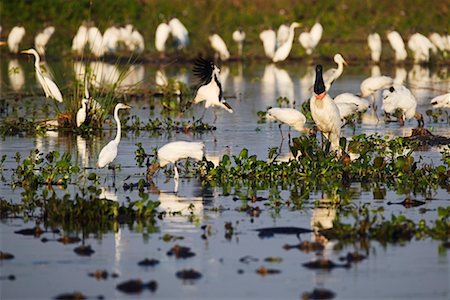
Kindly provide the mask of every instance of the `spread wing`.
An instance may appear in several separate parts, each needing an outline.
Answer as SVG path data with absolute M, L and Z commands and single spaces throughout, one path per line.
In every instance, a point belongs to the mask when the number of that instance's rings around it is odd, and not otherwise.
M 211 61 L 203 59 L 204 58 L 198 57 L 194 63 L 193 72 L 194 75 L 202 85 L 207 84 L 211 81 L 214 68 L 214 64 Z

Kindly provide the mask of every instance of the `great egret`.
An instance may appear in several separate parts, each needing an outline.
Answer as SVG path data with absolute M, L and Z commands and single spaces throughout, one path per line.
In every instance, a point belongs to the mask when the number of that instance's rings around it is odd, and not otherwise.
M 230 54 L 224 41 L 219 35 L 215 33 L 209 36 L 209 41 L 211 45 L 211 46 L 215 52 L 215 55 L 219 56 L 222 61 L 226 61 L 230 58 Z
M 278 29 L 277 32 L 276 37 L 277 41 L 276 46 L 277 48 L 284 44 L 288 39 L 289 37 L 289 26 L 285 24 L 281 24 Z
M 8 46 L 11 53 L 18 53 L 19 49 L 19 45 L 23 38 L 25 34 L 25 28 L 21 26 L 16 26 L 14 27 L 13 27 L 8 36 L 7 41 Z
M 417 119 L 419 128 L 424 126 L 422 115 L 416 111 L 417 101 L 409 89 L 402 85 L 397 85 L 383 91 L 383 109 L 385 113 L 390 114 L 395 113 L 398 109 L 402 111 L 402 114 L 399 119 L 400 125 L 404 125 L 405 119 L 409 119 L 413 117 Z
M 287 41 L 276 50 L 273 57 L 272 61 L 275 62 L 284 61 L 288 56 L 290 52 L 291 51 L 295 33 L 295 28 L 296 28 L 300 27 L 300 23 L 294 22 L 290 25 L 289 30 L 289 35 Z
M 77 111 L 76 118 L 76 123 L 77 127 L 80 127 L 84 122 L 86 120 L 87 110 L 88 99 L 83 98 L 81 101 L 81 108 Z
M 89 45 L 89 48 L 91 52 L 94 56 L 98 58 L 103 56 L 105 51 L 104 47 L 103 46 L 103 37 L 100 31 L 97 27 L 93 26 L 90 26 L 87 32 L 87 37 Z
M 311 114 L 314 121 L 318 128 L 322 133 L 331 143 L 331 151 L 335 151 L 339 157 L 341 153 L 339 143 L 342 123 L 338 107 L 327 93 L 323 79 L 322 70 L 322 65 L 316 65 L 316 75 L 314 87 L 314 94 L 310 100 L 310 104 Z
M 283 136 L 281 128 L 282 124 L 286 124 L 291 127 L 300 132 L 308 132 L 310 131 L 306 128 L 304 126 L 306 122 L 306 117 L 299 111 L 295 109 L 291 108 L 281 108 L 275 107 L 277 108 L 272 108 L 268 109 L 266 115 L 268 120 L 275 121 L 279 121 L 279 129 L 283 140 Z
M 118 146 L 120 142 L 121 138 L 121 124 L 118 113 L 120 109 L 127 109 L 131 107 L 123 103 L 119 103 L 115 105 L 114 114 L 114 118 L 116 122 L 117 126 L 117 131 L 115 139 L 110 141 L 107 145 L 103 147 L 99 154 L 97 164 L 96 164 L 98 168 L 102 168 L 109 164 L 116 158 L 118 150 Z
M 445 93 L 447 94 L 440 95 L 433 98 L 430 103 L 433 105 L 433 108 L 450 108 L 450 93 Z
M 400 62 L 405 60 L 407 56 L 407 53 L 404 42 L 400 34 L 396 31 L 391 31 L 387 34 L 387 38 L 389 42 L 395 53 L 395 60 L 396 62 Z
M 177 45 L 178 50 L 184 49 L 188 47 L 189 42 L 189 38 L 188 31 L 186 28 L 178 18 L 173 18 L 169 21 L 168 25 L 170 26 L 172 36 L 175 38 Z
M 83 51 L 88 41 L 88 29 L 85 25 L 84 22 L 79 28 L 76 34 L 73 39 L 72 44 L 72 51 L 79 55 L 83 54 Z
M 231 113 L 234 113 L 231 107 L 226 101 L 223 97 L 223 92 L 221 83 L 220 78 L 220 70 L 214 63 L 204 59 L 198 58 L 194 65 L 193 72 L 195 77 L 197 77 L 200 82 L 200 86 L 197 91 L 193 101 L 195 104 L 200 102 L 205 101 L 205 109 L 204 114 L 207 108 L 212 107 L 220 107 L 226 110 Z M 214 110 L 214 124 L 217 117 Z
M 49 98 L 49 97 L 54 99 L 60 102 L 63 102 L 63 97 L 59 89 L 55 83 L 50 78 L 43 74 L 40 68 L 40 57 L 36 50 L 32 48 L 31 49 L 25 50 L 20 53 L 24 53 L 34 55 L 35 59 L 35 67 L 36 77 L 37 77 L 40 84 L 44 91 L 46 97 Z
M 322 36 L 323 30 L 323 28 L 321 24 L 317 22 L 313 26 L 310 31 L 311 32 L 302 32 L 299 36 L 299 41 L 303 48 L 305 48 L 307 55 L 311 55 L 313 51 L 318 44 Z
M 357 111 L 362 112 L 366 111 L 369 107 L 369 103 L 366 99 L 362 98 L 350 93 L 343 93 L 338 95 L 334 98 L 334 102 L 337 103 L 351 103 L 357 106 Z
M 368 44 L 369 48 L 371 51 L 371 58 L 373 62 L 378 63 L 380 60 L 380 58 L 382 50 L 382 44 L 380 35 L 377 33 L 370 33 L 368 37 Z
M 155 174 L 158 169 L 172 163 L 174 167 L 174 179 L 178 181 L 179 173 L 176 164 L 177 161 L 183 159 L 192 158 L 196 160 L 202 160 L 204 156 L 204 142 L 198 142 L 175 141 L 166 144 L 157 150 L 157 157 L 158 161 L 148 167 L 147 174 L 150 178 Z
M 366 97 L 371 96 L 372 98 L 372 104 L 375 105 L 375 98 L 374 93 L 380 90 L 388 88 L 393 85 L 393 80 L 391 77 L 385 76 L 373 76 L 375 77 L 370 77 L 366 79 L 362 82 L 360 86 L 361 94 L 360 96 L 365 98 Z
M 232 35 L 233 40 L 237 43 L 238 47 L 238 56 L 240 57 L 242 56 L 243 44 L 246 37 L 246 35 L 244 31 L 240 29 L 236 30 L 235 30 Z
M 340 53 L 334 55 L 334 60 L 337 64 L 339 68 L 333 68 L 326 71 L 323 75 L 323 78 L 325 85 L 327 93 L 331 87 L 331 86 L 335 80 L 341 76 L 343 72 L 344 64 L 347 65 L 347 63 Z
M 171 32 L 171 28 L 168 24 L 163 22 L 159 24 L 156 30 L 155 35 L 155 47 L 158 52 L 163 56 L 165 52 L 166 45 L 165 44 L 169 37 Z
M 273 59 L 276 47 L 276 41 L 277 37 L 275 31 L 271 29 L 270 29 L 262 31 L 259 35 L 260 39 L 263 43 L 263 46 L 266 57 Z
M 49 40 L 53 34 L 55 30 L 56 29 L 52 26 L 47 26 L 43 31 L 36 35 L 35 40 L 35 47 L 38 53 L 43 56 L 45 55 L 45 49 L 47 44 Z

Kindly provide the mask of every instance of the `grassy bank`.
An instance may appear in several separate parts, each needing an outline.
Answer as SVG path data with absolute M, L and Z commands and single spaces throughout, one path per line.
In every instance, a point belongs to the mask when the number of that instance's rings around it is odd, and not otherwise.
M 448 1 L 402 0 L 371 0 L 323 1 L 307 0 L 303 1 L 283 0 L 274 1 L 270 0 L 241 1 L 237 0 L 196 0 L 192 1 L 178 0 L 133 0 L 81 0 L 77 1 L 57 0 L 11 1 L 1 0 L 0 7 L 3 40 L 12 27 L 18 24 L 24 25 L 27 31 L 22 47 L 33 45 L 34 35 L 46 25 L 51 24 L 56 27 L 56 31 L 49 43 L 49 55 L 59 56 L 70 49 L 72 39 L 83 20 L 93 20 L 102 32 L 111 24 L 122 25 L 131 23 L 144 35 L 147 55 L 155 55 L 154 36 L 157 25 L 175 15 L 186 25 L 190 33 L 191 42 L 188 53 L 183 53 L 187 57 L 192 57 L 202 53 L 211 53 L 207 37 L 213 31 L 218 32 L 228 44 L 232 54 L 236 55 L 236 47 L 231 37 L 232 32 L 241 26 L 247 35 L 244 53 L 245 57 L 263 57 L 262 45 L 258 36 L 263 29 L 270 27 L 276 28 L 281 24 L 299 20 L 303 26 L 297 34 L 313 25 L 316 20 L 320 21 L 324 28 L 323 39 L 316 50 L 315 55 L 330 56 L 339 51 L 354 59 L 368 57 L 369 51 L 366 45 L 367 35 L 373 31 L 379 32 L 385 42 L 386 53 L 382 57 L 390 56 L 385 33 L 387 29 L 396 28 L 405 38 L 417 31 L 426 34 L 434 31 L 442 33 L 450 30 L 448 20 L 450 6 Z M 296 38 L 292 53 L 292 57 L 301 57 L 306 54 Z

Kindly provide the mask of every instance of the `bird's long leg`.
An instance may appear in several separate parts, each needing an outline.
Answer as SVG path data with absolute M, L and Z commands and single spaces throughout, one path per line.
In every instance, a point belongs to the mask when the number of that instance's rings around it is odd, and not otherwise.
M 282 127 L 282 123 L 279 123 L 278 127 L 279 127 L 280 132 L 282 140 L 284 139 L 283 133 L 281 127 Z
M 202 121 L 205 115 L 207 109 L 206 108 L 205 106 L 202 114 L 200 118 L 200 121 Z
M 377 108 L 376 103 L 374 102 L 376 102 L 375 98 L 375 94 L 373 94 L 371 95 L 372 99 L 372 106 L 374 111 L 376 112 Z
M 291 133 L 290 135 L 291 131 L 291 127 L 289 125 L 288 132 L 288 145 L 290 145 L 291 137 Z
M 179 175 L 178 170 L 175 162 L 174 165 L 174 172 L 175 176 L 174 174 L 174 179 L 177 180 L 179 179 Z
M 115 187 L 116 175 L 116 167 L 115 165 L 111 165 L 113 176 L 113 185 L 111 186 Z
M 215 124 L 217 119 L 217 115 L 215 110 L 213 110 L 214 117 L 213 122 L 214 128 L 215 126 Z

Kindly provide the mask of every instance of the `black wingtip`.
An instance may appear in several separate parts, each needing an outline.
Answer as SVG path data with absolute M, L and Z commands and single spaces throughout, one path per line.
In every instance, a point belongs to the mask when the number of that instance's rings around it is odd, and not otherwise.
M 321 94 L 326 91 L 325 86 L 323 79 L 322 70 L 323 70 L 322 65 L 316 65 L 316 75 L 314 87 L 314 93 L 318 95 Z
M 210 60 L 205 59 L 201 57 L 198 57 L 194 62 L 193 72 L 194 76 L 198 78 L 200 82 L 205 83 L 209 82 L 211 80 L 213 71 L 214 69 L 214 63 Z

